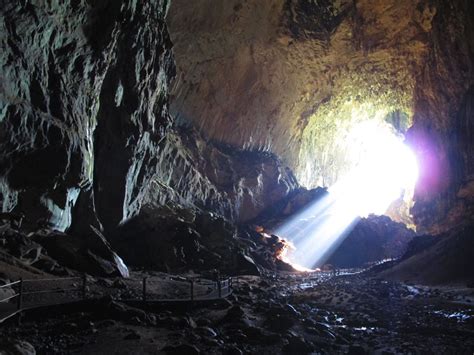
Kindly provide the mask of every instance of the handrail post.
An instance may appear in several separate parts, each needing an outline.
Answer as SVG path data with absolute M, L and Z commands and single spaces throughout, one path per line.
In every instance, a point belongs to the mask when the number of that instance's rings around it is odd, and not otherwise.
M 22 308 L 23 288 L 23 280 L 21 277 L 19 281 L 20 281 L 18 291 L 17 306 L 17 310 L 20 310 Z
M 86 291 L 87 277 L 85 273 L 82 276 L 82 299 L 85 300 L 86 298 Z
M 190 282 L 190 300 L 193 301 L 194 301 L 194 280 L 191 279 Z
M 218 291 L 218 297 L 221 298 L 222 298 L 222 288 L 221 281 L 219 280 L 217 281 Z
M 147 277 L 143 277 L 142 284 L 142 299 L 143 303 L 146 303 L 147 299 L 147 293 L 146 295 L 147 289 Z

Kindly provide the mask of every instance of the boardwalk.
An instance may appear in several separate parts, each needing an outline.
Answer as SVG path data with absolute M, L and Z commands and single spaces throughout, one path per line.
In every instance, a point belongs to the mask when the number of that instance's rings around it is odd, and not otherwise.
M 92 282 L 88 286 L 87 277 L 73 277 L 69 278 L 51 278 L 20 280 L 0 286 L 0 310 L 0 323 L 26 310 L 46 306 L 65 304 L 88 298 L 93 298 L 95 295 L 88 295 L 89 286 L 93 287 Z M 159 303 L 173 303 L 216 300 L 229 296 L 232 292 L 232 278 L 216 281 L 201 279 L 173 278 L 162 279 L 150 277 L 139 280 L 126 279 L 122 280 L 131 296 L 124 298 L 118 298 L 124 301 L 137 301 Z M 178 292 L 173 297 L 165 296 L 167 290 L 170 286 Z M 165 289 L 165 293 L 157 292 L 161 289 Z
M 19 310 L 15 304 L 9 303 L 2 303 L 4 302 L 0 303 L 0 323 L 15 315 L 20 312 L 22 311 L 20 310 Z

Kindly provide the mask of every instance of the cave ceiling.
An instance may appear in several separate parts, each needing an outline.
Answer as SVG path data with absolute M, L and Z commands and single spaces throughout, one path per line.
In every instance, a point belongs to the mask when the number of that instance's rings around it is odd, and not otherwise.
M 173 42 L 178 74 L 172 92 L 172 110 L 180 123 L 194 125 L 209 139 L 246 149 L 270 151 L 278 155 L 293 169 L 300 182 L 305 186 L 328 185 L 336 178 L 338 171 L 338 158 L 333 148 L 334 136 L 338 127 L 364 116 L 368 119 L 386 119 L 392 112 L 402 112 L 411 125 L 414 103 L 414 90 L 428 54 L 433 19 L 437 9 L 428 1 L 396 0 L 378 1 L 362 0 L 358 1 L 256 0 L 241 1 L 235 0 L 217 2 L 210 0 L 193 1 L 173 0 L 167 20 Z M 352 114 L 354 110 L 359 112 L 358 118 Z

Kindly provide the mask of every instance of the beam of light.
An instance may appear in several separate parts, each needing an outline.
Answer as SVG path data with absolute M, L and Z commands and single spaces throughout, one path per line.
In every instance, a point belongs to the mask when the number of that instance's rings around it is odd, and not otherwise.
M 295 247 L 283 256 L 298 269 L 310 269 L 321 265 L 342 242 L 356 224 L 359 218 L 372 214 L 384 214 L 392 202 L 405 195 L 405 191 L 414 189 L 418 174 L 418 165 L 415 156 L 397 135 L 393 133 L 389 126 L 383 123 L 372 121 L 366 121 L 354 127 L 352 131 L 344 138 L 348 147 L 349 157 L 353 163 L 350 170 L 332 186 L 328 189 L 329 193 L 324 197 L 311 204 L 275 231 L 276 234 L 290 241 Z

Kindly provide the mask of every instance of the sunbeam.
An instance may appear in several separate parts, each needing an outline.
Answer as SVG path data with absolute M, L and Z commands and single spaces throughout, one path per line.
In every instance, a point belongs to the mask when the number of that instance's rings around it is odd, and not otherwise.
M 315 202 L 276 230 L 276 234 L 290 241 L 294 247 L 285 257 L 300 269 L 310 269 L 321 265 L 340 244 L 351 230 L 359 218 L 372 214 L 384 214 L 391 203 L 399 198 L 403 198 L 407 192 L 413 190 L 418 176 L 418 165 L 415 156 L 407 145 L 403 143 L 402 137 L 397 136 L 387 124 L 373 121 L 368 121 L 358 125 L 345 137 L 353 167 L 349 172 L 328 189 L 329 194 Z

